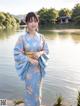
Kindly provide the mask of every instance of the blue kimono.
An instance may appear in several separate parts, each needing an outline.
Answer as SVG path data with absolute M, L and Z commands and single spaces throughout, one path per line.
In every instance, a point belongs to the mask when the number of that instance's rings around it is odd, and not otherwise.
M 41 81 L 45 74 L 45 71 L 46 63 L 48 59 L 48 54 L 49 52 L 47 44 L 44 38 L 44 36 L 37 32 L 36 33 L 34 37 L 32 38 L 30 37 L 28 32 L 27 31 L 24 35 L 20 36 L 15 46 L 14 51 L 14 57 L 16 70 L 18 74 L 20 79 L 25 81 L 25 106 L 40 106 L 40 98 L 41 100 L 40 95 Z M 38 64 L 37 65 L 35 64 L 31 64 L 29 60 L 29 56 L 24 54 L 26 53 L 24 52 L 38 52 L 42 50 L 46 51 L 45 52 L 45 54 L 41 55 L 38 60 Z

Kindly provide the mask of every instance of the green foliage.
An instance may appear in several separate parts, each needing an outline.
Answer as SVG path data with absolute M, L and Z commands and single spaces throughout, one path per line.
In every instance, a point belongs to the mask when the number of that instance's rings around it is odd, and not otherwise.
M 37 13 L 39 16 L 40 21 L 40 25 L 46 26 L 50 26 L 56 23 L 59 23 L 60 21 L 60 17 L 65 16 L 71 17 L 71 23 L 72 21 L 74 25 L 75 23 L 79 25 L 80 23 L 80 3 L 79 3 L 77 4 L 76 4 L 74 8 L 71 10 L 70 10 L 66 8 L 64 8 L 58 11 L 54 8 L 49 8 L 51 9 L 44 8 L 40 9 Z M 0 12 L 0 31 L 2 29 L 13 28 L 17 28 L 18 27 L 20 22 L 19 21 L 17 18 L 12 15 L 8 13 Z
M 77 106 L 80 106 L 80 90 L 78 93 L 77 104 Z
M 14 100 L 14 104 L 17 105 L 22 104 L 20 103 L 24 103 L 25 102 L 21 99 L 17 100 Z
M 58 97 L 57 101 L 57 105 L 60 106 L 61 106 L 62 100 L 62 96 Z
M 75 17 L 74 18 L 75 21 L 73 21 L 77 24 L 80 24 L 80 15 Z
M 4 14 L 1 12 L 0 15 L 0 25 L 2 25 L 6 18 Z
M 75 17 L 80 15 L 80 4 L 78 4 L 80 3 L 76 4 L 72 11 L 72 17 Z
M 19 20 L 10 14 L 8 13 L 0 12 L 0 29 L 11 28 L 17 28 L 19 25 Z
M 58 97 L 56 103 L 52 106 L 62 106 L 62 96 L 60 96 Z
M 59 17 L 66 16 L 71 16 L 72 12 L 72 11 L 66 8 L 64 8 L 60 10 L 59 13 Z
M 64 8 L 58 11 L 57 10 L 53 8 L 47 9 L 48 8 L 43 8 L 37 12 L 39 16 L 40 20 L 40 25 L 45 25 L 45 26 L 53 24 L 57 22 L 59 22 L 60 18 L 60 17 L 64 16 L 71 17 L 70 20 L 72 22 L 75 24 L 76 22 L 76 24 L 80 24 L 80 3 L 76 4 L 72 10 L 67 9 L 69 8 Z
M 55 23 L 57 16 L 58 18 L 58 14 L 57 10 L 56 10 L 52 8 L 50 9 L 42 8 L 39 12 L 38 10 L 38 14 L 40 19 L 40 23 L 41 25 L 45 25 Z
M 80 4 L 79 3 L 77 4 L 76 5 L 73 9 L 72 12 L 72 18 L 74 22 L 78 23 L 79 22 L 80 24 Z
M 66 8 L 62 9 L 59 11 L 55 10 L 57 9 L 52 8 L 48 9 L 47 8 L 43 8 L 37 12 L 39 16 L 40 20 L 40 24 L 43 25 L 50 25 L 55 23 L 59 20 L 57 19 L 60 18 L 62 16 L 69 16 L 69 18 L 72 14 L 72 11 Z

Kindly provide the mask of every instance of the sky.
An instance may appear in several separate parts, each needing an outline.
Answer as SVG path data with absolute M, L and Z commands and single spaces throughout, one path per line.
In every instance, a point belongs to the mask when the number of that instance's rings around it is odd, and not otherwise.
M 44 7 L 45 8 L 54 8 L 58 10 L 62 9 L 63 8 L 67 8 L 71 9 L 76 5 L 74 4 L 80 3 L 80 0 L 0 0 L 0 11 L 7 12 L 12 13 L 10 14 L 18 15 L 25 14 L 32 11 L 35 12 L 39 10 Z

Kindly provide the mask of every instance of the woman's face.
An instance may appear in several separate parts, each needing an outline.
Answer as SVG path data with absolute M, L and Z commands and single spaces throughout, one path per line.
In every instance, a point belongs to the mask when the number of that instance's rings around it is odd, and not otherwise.
M 38 28 L 38 22 L 33 16 L 28 23 L 27 21 L 27 27 L 29 31 L 36 31 Z

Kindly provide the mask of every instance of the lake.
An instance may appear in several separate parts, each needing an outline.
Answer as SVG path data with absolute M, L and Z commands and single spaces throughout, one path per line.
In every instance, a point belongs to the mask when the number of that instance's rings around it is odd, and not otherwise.
M 49 51 L 50 51 L 49 55 L 50 59 L 49 59 L 47 68 L 46 69 L 46 75 L 44 79 L 43 87 L 42 91 L 43 97 L 43 103 L 45 103 L 49 105 L 50 106 L 52 106 L 56 100 L 58 96 L 62 96 L 64 100 L 69 102 L 74 106 L 76 105 L 77 96 L 78 94 L 78 90 L 80 90 L 80 30 L 78 29 L 67 29 L 65 30 L 41 30 L 40 32 L 44 34 L 49 47 Z M 24 82 L 19 80 L 18 76 L 16 72 L 15 67 L 13 53 L 13 49 L 15 44 L 17 40 L 20 35 L 24 34 L 25 29 L 22 29 L 14 31 L 10 30 L 6 31 L 1 31 L 0 34 L 0 100 L 1 98 L 10 99 L 16 99 L 23 98 L 24 96 Z

